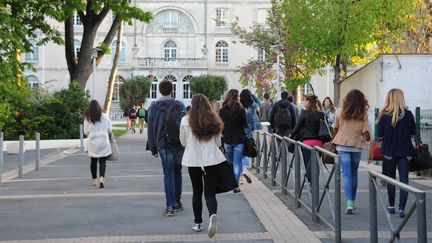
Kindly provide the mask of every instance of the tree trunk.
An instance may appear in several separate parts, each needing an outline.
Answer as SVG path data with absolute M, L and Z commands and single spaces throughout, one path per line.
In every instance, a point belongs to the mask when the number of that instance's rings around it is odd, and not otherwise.
M 110 74 L 107 90 L 106 96 L 104 104 L 104 113 L 109 114 L 110 109 L 112 100 L 114 86 L 117 75 L 117 72 L 118 64 L 120 56 L 122 40 L 123 32 L 123 24 L 121 20 L 120 23 L 118 30 L 117 37 L 116 46 L 113 63 L 112 68 Z
M 340 86 L 342 81 L 345 77 L 346 73 L 346 66 L 343 61 L 343 59 L 339 53 L 336 57 L 336 62 L 334 68 L 335 74 L 333 82 L 334 84 L 334 99 L 333 101 L 336 106 L 338 106 L 340 102 Z
M 83 25 L 83 34 L 80 49 L 79 56 L 75 56 L 75 48 L 74 41 L 75 39 L 72 14 L 65 22 L 65 52 L 67 64 L 71 82 L 75 80 L 81 87 L 85 88 L 89 77 L 93 73 L 92 62 L 92 56 L 95 38 L 97 31 L 102 21 L 106 16 L 110 10 L 108 7 L 102 9 L 99 14 L 96 14 L 93 9 L 93 1 L 87 1 L 87 5 L 85 13 L 83 12 L 78 12 L 80 18 Z M 103 43 L 109 46 L 112 41 L 111 35 L 115 35 L 115 33 L 109 32 Z M 103 52 L 98 52 L 98 64 L 103 56 Z M 118 24 L 115 20 L 113 25 Z

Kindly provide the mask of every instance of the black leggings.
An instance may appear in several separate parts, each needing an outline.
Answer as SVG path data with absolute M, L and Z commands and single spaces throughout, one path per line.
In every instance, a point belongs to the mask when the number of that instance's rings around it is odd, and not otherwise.
M 202 222 L 202 205 L 203 183 L 204 180 L 204 194 L 208 211 L 210 216 L 217 213 L 217 202 L 215 193 L 219 172 L 219 165 L 215 165 L 211 166 L 204 167 L 205 175 L 200 167 L 188 167 L 189 175 L 191 179 L 193 190 L 193 195 L 192 200 L 194 216 L 194 222 L 197 224 Z
M 90 168 L 91 169 L 92 179 L 96 179 L 97 177 L 97 161 L 99 160 L 100 169 L 100 173 L 99 173 L 101 177 L 105 177 L 106 165 L 106 161 L 107 157 L 95 158 L 91 157 L 91 161 Z

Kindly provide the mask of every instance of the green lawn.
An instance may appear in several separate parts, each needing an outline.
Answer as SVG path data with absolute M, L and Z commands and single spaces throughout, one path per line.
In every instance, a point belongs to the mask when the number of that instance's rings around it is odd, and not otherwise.
M 129 131 L 125 130 L 114 130 L 113 128 L 112 133 L 113 133 L 115 137 L 119 137 L 123 135 Z
M 111 126 L 120 127 L 126 127 L 126 124 L 115 124 Z

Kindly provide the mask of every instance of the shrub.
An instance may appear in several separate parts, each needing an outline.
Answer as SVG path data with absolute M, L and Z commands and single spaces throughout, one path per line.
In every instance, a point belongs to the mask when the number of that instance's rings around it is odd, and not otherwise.
M 131 105 L 138 105 L 141 103 L 145 103 L 146 100 L 150 91 L 151 81 L 147 77 L 143 76 L 138 76 L 124 81 L 120 88 L 120 105 L 123 109 L 128 108 L 133 106 Z
M 206 95 L 211 101 L 216 101 L 220 99 L 221 95 L 227 90 L 228 86 L 226 79 L 222 76 L 208 75 L 200 75 L 202 76 L 193 77 L 190 81 L 190 88 L 192 92 L 193 95 L 198 94 L 198 93 Z

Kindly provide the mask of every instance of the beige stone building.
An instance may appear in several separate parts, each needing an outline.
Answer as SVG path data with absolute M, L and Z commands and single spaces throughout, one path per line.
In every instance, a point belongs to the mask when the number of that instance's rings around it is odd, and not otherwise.
M 252 58 L 265 58 L 265 55 L 250 47 L 239 43 L 238 37 L 233 34 L 230 29 L 230 25 L 237 17 L 241 26 L 250 26 L 255 22 L 265 24 L 271 5 L 271 0 L 201 0 L 192 0 L 174 1 L 170 0 L 150 1 L 135 0 L 136 5 L 147 11 L 151 11 L 155 17 L 149 25 L 137 22 L 131 26 L 127 25 L 125 27 L 118 73 L 111 112 L 112 116 L 120 113 L 118 89 L 124 79 L 139 75 L 149 76 L 153 82 L 146 106 L 159 97 L 157 83 L 165 79 L 173 81 L 175 85 L 175 98 L 183 100 L 186 104 L 190 103 L 191 95 L 188 81 L 192 77 L 204 74 L 223 75 L 227 80 L 230 88 L 241 88 L 238 79 L 238 67 Z M 42 85 L 50 90 L 60 89 L 67 86 L 70 82 L 66 63 L 64 46 L 49 44 L 42 47 L 35 47 L 33 53 L 23 54 L 23 59 L 34 64 L 36 71 L 27 71 L 26 73 L 31 85 Z M 112 56 L 105 56 L 95 74 L 95 81 L 93 85 L 93 75 L 89 78 L 86 88 L 94 98 L 103 103 L 107 88 L 107 82 L 112 64 Z M 95 44 L 101 43 L 108 30 L 112 20 L 112 16 L 108 15 L 100 26 Z M 76 52 L 79 52 L 82 28 L 79 18 L 74 18 Z M 53 25 L 62 31 L 64 25 L 53 22 Z M 115 39 L 111 48 L 115 49 Z

